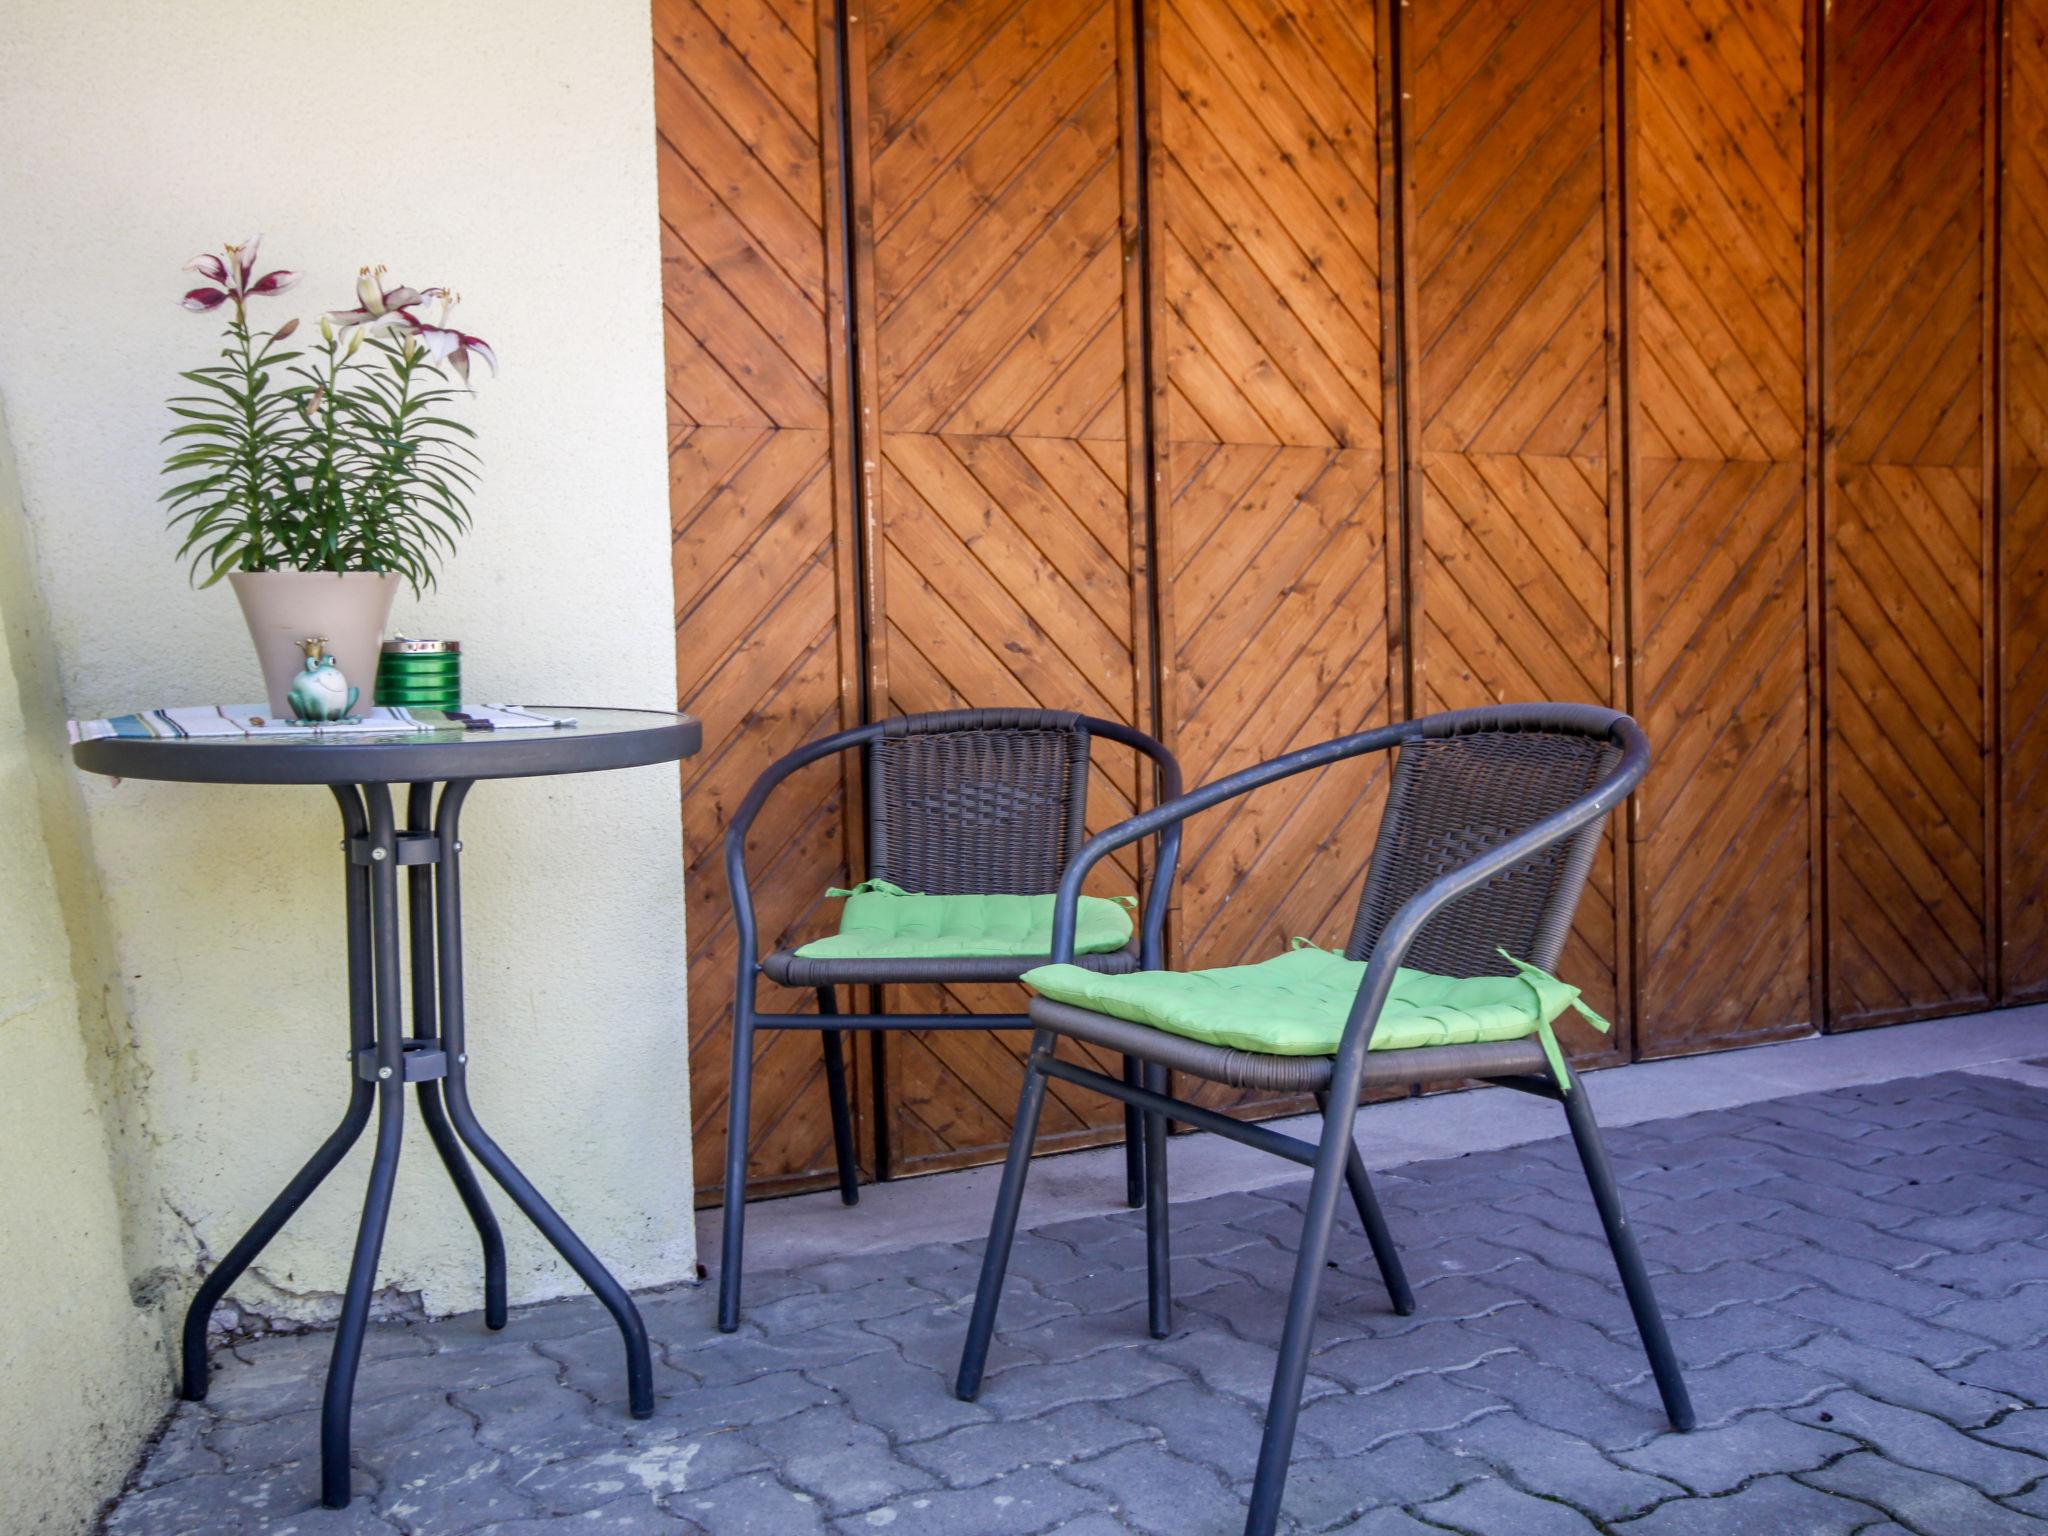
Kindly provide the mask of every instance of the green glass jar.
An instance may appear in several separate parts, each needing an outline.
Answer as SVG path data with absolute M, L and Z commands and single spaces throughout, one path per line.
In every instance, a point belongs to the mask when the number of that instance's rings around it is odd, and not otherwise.
M 384 707 L 452 710 L 461 707 L 461 650 L 460 641 L 414 639 L 401 636 L 383 643 L 375 690 L 375 703 Z

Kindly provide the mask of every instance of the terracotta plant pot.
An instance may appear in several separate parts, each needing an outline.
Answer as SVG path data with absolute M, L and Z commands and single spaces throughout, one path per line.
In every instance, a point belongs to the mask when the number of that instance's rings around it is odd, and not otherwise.
M 374 691 L 382 634 L 400 580 L 396 574 L 274 571 L 231 573 L 228 578 L 236 594 L 258 655 L 271 712 L 280 718 L 290 718 L 289 691 L 294 677 L 305 662 L 300 640 L 322 636 L 348 683 L 361 689 L 360 709 L 366 709 Z

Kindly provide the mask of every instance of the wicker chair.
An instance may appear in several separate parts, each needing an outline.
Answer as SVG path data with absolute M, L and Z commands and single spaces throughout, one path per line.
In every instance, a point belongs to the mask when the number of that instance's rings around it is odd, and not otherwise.
M 1370 961 L 1334 1056 L 1269 1056 L 1215 1045 L 1040 996 L 1029 1005 L 1035 1034 L 955 1390 L 968 1401 L 979 1393 L 1040 1110 L 1050 1077 L 1097 1090 L 1147 1113 L 1147 1123 L 1175 1119 L 1310 1166 L 1314 1171 L 1246 1526 L 1247 1536 L 1269 1536 L 1276 1524 L 1294 1435 L 1318 1295 L 1341 1187 L 1348 1185 L 1396 1311 L 1411 1312 L 1415 1303 L 1353 1137 L 1354 1108 L 1365 1088 L 1482 1078 L 1561 1102 L 1670 1421 L 1690 1429 L 1693 1411 L 1581 1082 L 1552 1067 L 1538 1038 L 1368 1051 L 1397 966 L 1457 977 L 1504 973 L 1500 946 L 1544 969 L 1555 967 L 1608 814 L 1637 784 L 1649 765 L 1648 743 L 1632 719 L 1599 707 L 1540 704 L 1493 707 L 1432 716 L 1311 747 L 1220 780 L 1098 835 L 1066 868 L 1054 919 L 1054 953 L 1070 953 L 1075 898 L 1090 866 L 1118 846 L 1163 833 L 1200 811 L 1295 774 L 1392 748 L 1398 753 L 1346 958 Z M 1321 1138 L 1313 1143 L 1166 1096 L 1152 1086 L 1168 1068 L 1232 1086 L 1314 1093 L 1324 1113 Z M 1163 1159 L 1147 1164 L 1149 1324 L 1155 1338 L 1169 1328 L 1167 1203 Z M 1060 1034 L 1137 1057 L 1146 1064 L 1146 1086 L 1136 1088 L 1053 1056 Z
M 1008 956 L 819 958 L 781 949 L 761 958 L 744 854 L 749 831 L 775 786 L 803 767 L 849 749 L 863 750 L 868 806 L 868 876 L 926 894 L 1053 894 L 1082 846 L 1092 743 L 1099 738 L 1131 747 L 1155 764 L 1160 799 L 1178 797 L 1182 780 L 1176 759 L 1154 738 L 1117 722 L 1070 713 L 1016 709 L 953 710 L 888 719 L 819 739 L 773 764 L 752 787 L 726 832 L 725 861 L 735 912 L 739 959 L 725 1171 L 719 1325 L 728 1333 L 738 1326 L 743 1266 L 744 1207 L 754 1035 L 770 1028 L 820 1031 L 842 1202 L 859 1203 L 842 1034 L 851 1029 L 994 1029 L 1030 1027 L 1027 1015 L 841 1014 L 835 997 L 838 986 L 1011 981 L 1050 958 L 1048 953 Z M 1120 952 L 1081 956 L 1078 963 L 1112 974 L 1160 965 L 1165 902 L 1178 853 L 1179 827 L 1163 826 L 1135 941 Z M 1143 1202 L 1145 1141 L 1163 1149 L 1164 1122 L 1141 1138 L 1140 1110 L 1126 1108 L 1127 1198 L 1133 1207 Z M 816 990 L 818 1014 L 764 1013 L 756 992 L 762 974 L 780 985 Z M 1126 1059 L 1125 1080 L 1139 1083 L 1138 1063 Z

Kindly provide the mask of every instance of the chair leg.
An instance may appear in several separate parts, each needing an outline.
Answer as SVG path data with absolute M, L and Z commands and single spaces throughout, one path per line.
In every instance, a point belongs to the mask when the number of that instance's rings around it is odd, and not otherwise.
M 1244 1536 L 1274 1536 L 1290 1461 L 1315 1320 L 1320 1285 L 1327 1258 L 1351 1139 L 1349 1122 L 1326 1121 L 1311 1186 L 1268 1407 Z
M 720 1331 L 730 1333 L 738 1328 L 743 1264 L 744 1204 L 749 1137 L 754 1028 L 750 978 L 743 981 L 734 1002 L 722 1219 L 722 1237 L 718 1321 Z
M 858 1176 L 844 1054 L 844 1032 L 826 1028 L 820 1032 L 831 1118 L 835 1155 L 841 1200 L 844 1205 L 853 1206 L 859 1203 Z M 837 1016 L 835 988 L 827 986 L 816 989 L 819 1012 L 823 1016 Z
M 1561 1096 L 1572 1135 L 1672 1427 L 1683 1431 L 1693 1428 L 1697 1420 L 1644 1261 L 1622 1206 L 1602 1139 L 1581 1079 L 1563 1088 Z
M 1166 1146 L 1169 1120 L 1163 1114 L 1144 1115 L 1149 1331 L 1152 1338 L 1164 1339 L 1171 1330 L 1170 1228 Z M 1144 1087 L 1162 1095 L 1169 1091 L 1169 1074 L 1165 1067 L 1147 1063 L 1143 1069 Z
M 1134 1210 L 1145 1204 L 1146 1194 L 1145 1161 L 1146 1143 L 1143 1134 L 1141 1113 L 1133 1106 L 1126 1104 L 1124 1108 L 1124 1142 L 1126 1158 L 1126 1205 Z M 1143 1068 L 1137 1058 L 1126 1054 L 1123 1058 L 1122 1079 L 1127 1086 L 1141 1086 Z
M 1047 1083 L 1045 1075 L 1035 1066 L 1038 1051 L 1051 1051 L 1054 1042 L 1050 1030 L 1035 1031 L 1009 1145 L 955 1387 L 957 1398 L 972 1402 L 979 1394 L 1019 1212 Z
M 1410 1316 L 1416 1309 L 1415 1298 L 1383 1214 L 1372 1189 L 1362 1157 L 1351 1134 L 1351 1117 L 1347 1115 L 1345 1129 L 1349 1148 L 1346 1165 L 1346 1178 L 1352 1199 L 1365 1231 L 1393 1309 L 1397 1315 Z M 1328 1093 L 1318 1093 L 1316 1100 L 1327 1124 L 1332 1112 Z

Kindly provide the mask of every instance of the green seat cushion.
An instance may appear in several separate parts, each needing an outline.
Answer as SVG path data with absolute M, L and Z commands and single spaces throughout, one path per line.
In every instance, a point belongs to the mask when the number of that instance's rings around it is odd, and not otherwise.
M 826 894 L 845 898 L 838 933 L 802 945 L 795 953 L 806 958 L 942 958 L 1049 955 L 1052 950 L 1053 895 L 997 894 L 934 895 L 908 892 L 885 881 L 870 880 L 851 890 L 833 889 Z M 1081 897 L 1077 906 L 1076 954 L 1110 953 L 1124 948 L 1131 940 L 1133 898 Z
M 1255 964 L 1189 972 L 1158 971 L 1106 977 L 1072 965 L 1046 965 L 1025 973 L 1021 980 L 1046 997 L 1214 1045 L 1269 1055 L 1320 1056 L 1335 1054 L 1367 965 L 1298 941 L 1293 951 Z M 1604 1031 L 1608 1026 L 1581 1003 L 1579 989 L 1509 956 L 1517 975 L 1452 978 L 1404 968 L 1397 971 L 1388 999 L 1370 1038 L 1370 1049 L 1386 1050 L 1539 1037 L 1562 1082 L 1564 1065 L 1549 1025 L 1568 1008 L 1574 1008 Z

